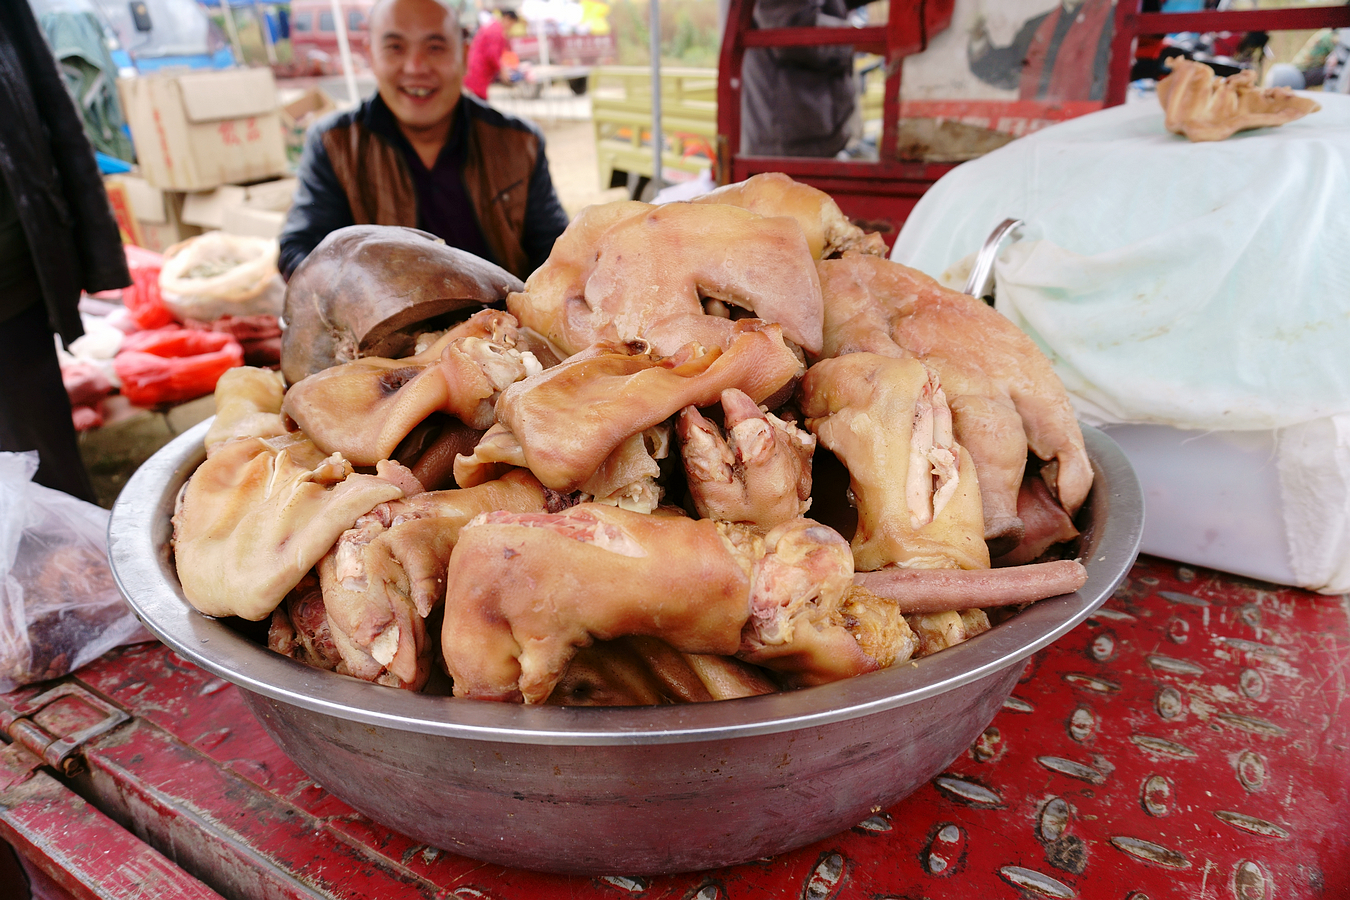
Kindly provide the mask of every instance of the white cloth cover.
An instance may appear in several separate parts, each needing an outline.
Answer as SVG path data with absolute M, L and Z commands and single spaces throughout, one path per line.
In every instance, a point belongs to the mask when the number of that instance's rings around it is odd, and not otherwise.
M 925 194 L 902 228 L 891 258 L 938 277 L 977 250 L 999 221 L 1013 216 L 1027 222 L 1019 240 L 1005 248 L 995 268 L 996 306 L 1048 352 L 1084 420 L 1095 424 L 1152 423 L 1193 430 L 1277 432 L 1281 492 L 1293 571 L 1300 586 L 1336 593 L 1350 592 L 1350 97 L 1317 94 L 1322 110 L 1284 126 L 1241 132 L 1222 142 L 1194 143 L 1165 131 L 1161 106 L 1146 101 L 1104 110 L 1034 133 L 952 171 Z

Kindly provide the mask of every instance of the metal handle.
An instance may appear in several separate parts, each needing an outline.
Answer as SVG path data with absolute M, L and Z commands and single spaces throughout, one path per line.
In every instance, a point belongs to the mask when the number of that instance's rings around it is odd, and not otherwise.
M 1009 218 L 1002 221 L 988 237 L 979 252 L 963 291 L 967 294 L 985 300 L 992 305 L 991 295 L 994 264 L 1003 241 L 1010 236 L 1016 237 L 1019 230 L 1025 223 L 1021 219 Z
M 130 720 L 128 714 L 97 697 L 76 683 L 65 682 L 45 692 L 0 710 L 0 729 L 49 765 L 59 768 L 69 776 L 78 766 L 78 760 L 73 756 L 84 742 Z M 30 718 L 45 707 L 65 697 L 73 697 L 89 707 L 103 714 L 104 718 L 85 728 L 64 736 L 51 734 Z

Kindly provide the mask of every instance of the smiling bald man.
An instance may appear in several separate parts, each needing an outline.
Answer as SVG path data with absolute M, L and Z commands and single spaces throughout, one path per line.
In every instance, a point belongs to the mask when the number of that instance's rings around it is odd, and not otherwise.
M 463 91 L 464 41 L 455 11 L 438 0 L 380 0 L 370 15 L 371 58 L 378 91 L 354 110 L 335 114 L 317 123 L 309 132 L 297 175 L 299 183 L 281 237 L 280 269 L 287 278 L 329 232 L 357 223 L 418 227 L 442 237 L 447 243 L 492 261 L 523 279 L 545 260 L 568 221 L 551 182 L 542 134 L 533 124 L 502 112 Z

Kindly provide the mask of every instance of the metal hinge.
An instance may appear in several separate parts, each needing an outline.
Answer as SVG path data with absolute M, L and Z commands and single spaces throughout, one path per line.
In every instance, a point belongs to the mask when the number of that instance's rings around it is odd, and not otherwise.
M 78 684 L 67 682 L 6 708 L 0 706 L 0 728 L 14 741 L 49 765 L 69 776 L 79 772 L 81 761 L 76 754 L 85 742 L 130 720 L 131 716 L 99 698 Z M 71 696 L 91 708 L 103 713 L 104 718 L 85 728 L 65 736 L 52 735 L 30 717 L 56 701 Z

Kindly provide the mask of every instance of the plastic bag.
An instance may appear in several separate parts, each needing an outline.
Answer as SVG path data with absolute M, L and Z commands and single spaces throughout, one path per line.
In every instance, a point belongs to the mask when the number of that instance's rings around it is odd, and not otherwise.
M 38 465 L 38 453 L 0 453 L 0 692 L 8 692 L 24 684 L 65 675 L 119 645 L 154 639 L 139 623 L 114 582 L 107 555 L 108 512 L 92 504 L 31 482 Z
M 160 294 L 165 305 L 180 320 L 212 321 L 223 316 L 282 315 L 286 287 L 277 269 L 279 250 L 277 241 L 213 231 L 189 239 L 171 247 L 166 251 L 159 279 Z
M 213 392 L 220 376 L 229 369 L 243 364 L 243 349 L 237 340 L 225 333 L 185 329 L 174 326 L 129 335 L 113 362 L 114 371 L 121 382 L 121 392 L 132 404 L 145 407 L 187 401 Z
M 227 315 L 208 323 L 188 319 L 184 323 L 185 327 L 228 334 L 240 343 L 243 351 L 245 365 L 264 368 L 279 366 L 282 334 L 279 317 L 273 316 L 253 316 L 243 317 Z
M 140 328 L 154 329 L 174 322 L 173 315 L 162 302 L 159 282 L 164 257 L 160 254 L 132 245 L 125 245 L 124 249 L 133 284 L 122 291 L 122 302 Z
M 91 362 L 76 359 L 70 362 L 63 361 L 60 369 L 64 385 L 72 407 L 72 420 L 76 431 L 83 431 L 102 426 L 104 420 L 103 401 L 115 389 L 100 367 Z

